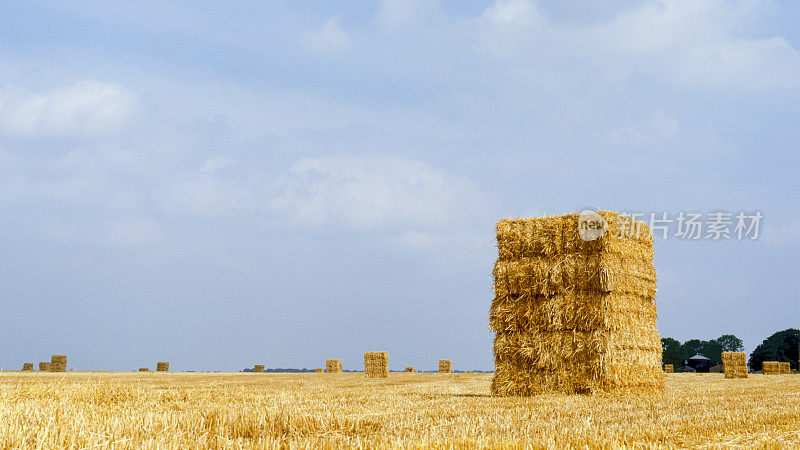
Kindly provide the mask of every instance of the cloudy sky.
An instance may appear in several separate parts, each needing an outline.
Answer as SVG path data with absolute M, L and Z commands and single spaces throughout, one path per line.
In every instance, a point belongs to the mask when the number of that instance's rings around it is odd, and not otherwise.
M 407 0 L 352 2 L 171 2 L 159 0 L 126 3 L 13 1 L 0 5 L 0 366 L 10 370 L 64 352 L 77 367 L 128 370 L 167 359 L 175 370 L 237 370 L 261 361 L 271 367 L 321 367 L 326 357 L 341 357 L 346 369 L 359 367 L 364 350 L 389 350 L 391 368 L 435 369 L 438 358 L 451 358 L 458 369 L 491 369 L 491 332 L 487 330 L 496 219 L 578 211 L 587 207 L 640 212 L 759 212 L 764 216 L 758 239 L 656 240 L 660 334 L 683 340 L 733 333 L 744 339 L 748 352 L 774 331 L 798 326 L 800 167 L 800 6 L 796 2 L 699 0 L 572 2 L 522 0 L 447 2 Z

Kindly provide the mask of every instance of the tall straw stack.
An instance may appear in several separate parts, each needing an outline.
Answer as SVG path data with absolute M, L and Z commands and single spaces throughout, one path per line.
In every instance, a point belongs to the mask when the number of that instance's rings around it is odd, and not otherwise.
M 439 373 L 451 373 L 452 360 L 439 360 Z
M 50 370 L 52 372 L 66 372 L 67 362 L 67 355 L 51 355 Z
M 498 259 L 493 271 L 495 294 L 490 311 L 490 328 L 497 334 L 494 341 L 495 369 L 491 390 L 494 395 L 531 395 L 542 392 L 583 393 L 624 389 L 658 391 L 664 388 L 664 379 L 661 367 L 662 347 L 656 324 L 656 273 L 653 264 L 653 239 L 646 224 L 612 212 L 602 211 L 589 216 L 576 214 L 530 219 L 503 219 L 497 225 Z M 579 228 L 597 234 L 593 240 L 582 240 Z
M 783 374 L 791 374 L 791 367 L 789 362 L 781 362 L 780 365 L 780 373 Z
M 343 373 L 343 367 L 340 359 L 326 359 L 326 369 L 327 373 Z
M 388 378 L 388 352 L 382 351 L 378 352 L 368 352 L 364 353 L 365 375 L 371 378 Z
M 39 371 L 42 372 L 49 372 L 50 370 L 50 362 L 39 362 Z
M 412 366 L 408 366 L 407 368 L 406 366 L 404 371 L 407 373 L 416 373 L 416 369 Z
M 22 371 L 34 371 L 34 364 L 32 363 L 23 363 Z
M 667 373 L 674 373 L 674 368 L 673 364 L 665 364 L 664 367 L 664 372 Z
M 764 375 L 773 375 L 781 373 L 781 369 L 780 362 L 772 361 L 764 361 L 762 364 L 762 370 Z
M 722 352 L 723 371 L 725 378 L 731 379 L 736 378 L 748 378 L 748 372 L 746 360 L 746 354 L 743 352 Z
M 157 362 L 157 369 L 156 367 L 157 372 L 168 372 L 169 370 L 169 362 Z
M 257 373 L 263 373 L 265 368 L 265 365 L 257 364 L 255 365 L 254 366 L 254 372 Z

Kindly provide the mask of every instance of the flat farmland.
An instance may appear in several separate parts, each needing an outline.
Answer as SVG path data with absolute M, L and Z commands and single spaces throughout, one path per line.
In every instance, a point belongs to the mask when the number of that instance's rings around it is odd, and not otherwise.
M 666 374 L 666 392 L 657 396 L 573 395 L 542 395 L 524 398 L 502 398 L 489 396 L 491 374 L 457 374 L 391 373 L 388 379 L 366 379 L 362 373 L 316 374 L 67 372 L 63 374 L 0 372 L 0 447 L 78 447 L 152 448 L 161 447 L 211 448 L 332 447 L 348 446 L 365 447 L 562 447 L 566 446 L 611 447 L 725 447 L 729 446 L 800 447 L 800 375 L 752 375 L 747 379 L 725 380 L 721 374 Z

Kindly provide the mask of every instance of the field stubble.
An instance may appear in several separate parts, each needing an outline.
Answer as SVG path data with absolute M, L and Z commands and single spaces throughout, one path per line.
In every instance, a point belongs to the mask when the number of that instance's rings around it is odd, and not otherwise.
M 544 447 L 581 446 L 599 447 L 618 446 L 800 446 L 800 375 L 786 375 L 727 380 L 720 374 L 666 374 L 666 392 L 658 396 L 545 395 L 523 398 L 490 397 L 491 374 L 417 374 L 391 373 L 388 379 L 366 379 L 363 374 L 310 375 L 306 374 L 89 373 L 7 373 L 0 374 L 0 447 L 72 447 L 111 446 L 125 448 L 156 447 L 271 447 L 289 445 L 293 447 L 346 446 L 521 446 Z

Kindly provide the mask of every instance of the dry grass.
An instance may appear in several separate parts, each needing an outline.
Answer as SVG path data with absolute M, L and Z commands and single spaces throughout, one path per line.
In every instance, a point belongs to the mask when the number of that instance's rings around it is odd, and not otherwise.
M 257 377 L 240 374 L 194 374 L 178 373 L 144 376 L 127 373 L 23 373 L 0 373 L 0 447 L 74 447 L 113 446 L 123 448 L 271 447 L 408 446 L 507 446 L 546 447 L 695 446 L 800 447 L 800 375 L 752 376 L 748 379 L 725 380 L 722 374 L 667 374 L 664 394 L 643 396 L 575 395 L 548 394 L 529 397 L 490 397 L 491 374 L 457 374 L 444 378 L 431 374 L 392 373 L 388 379 L 369 379 L 354 373 L 332 378 L 301 374 L 269 374 Z

